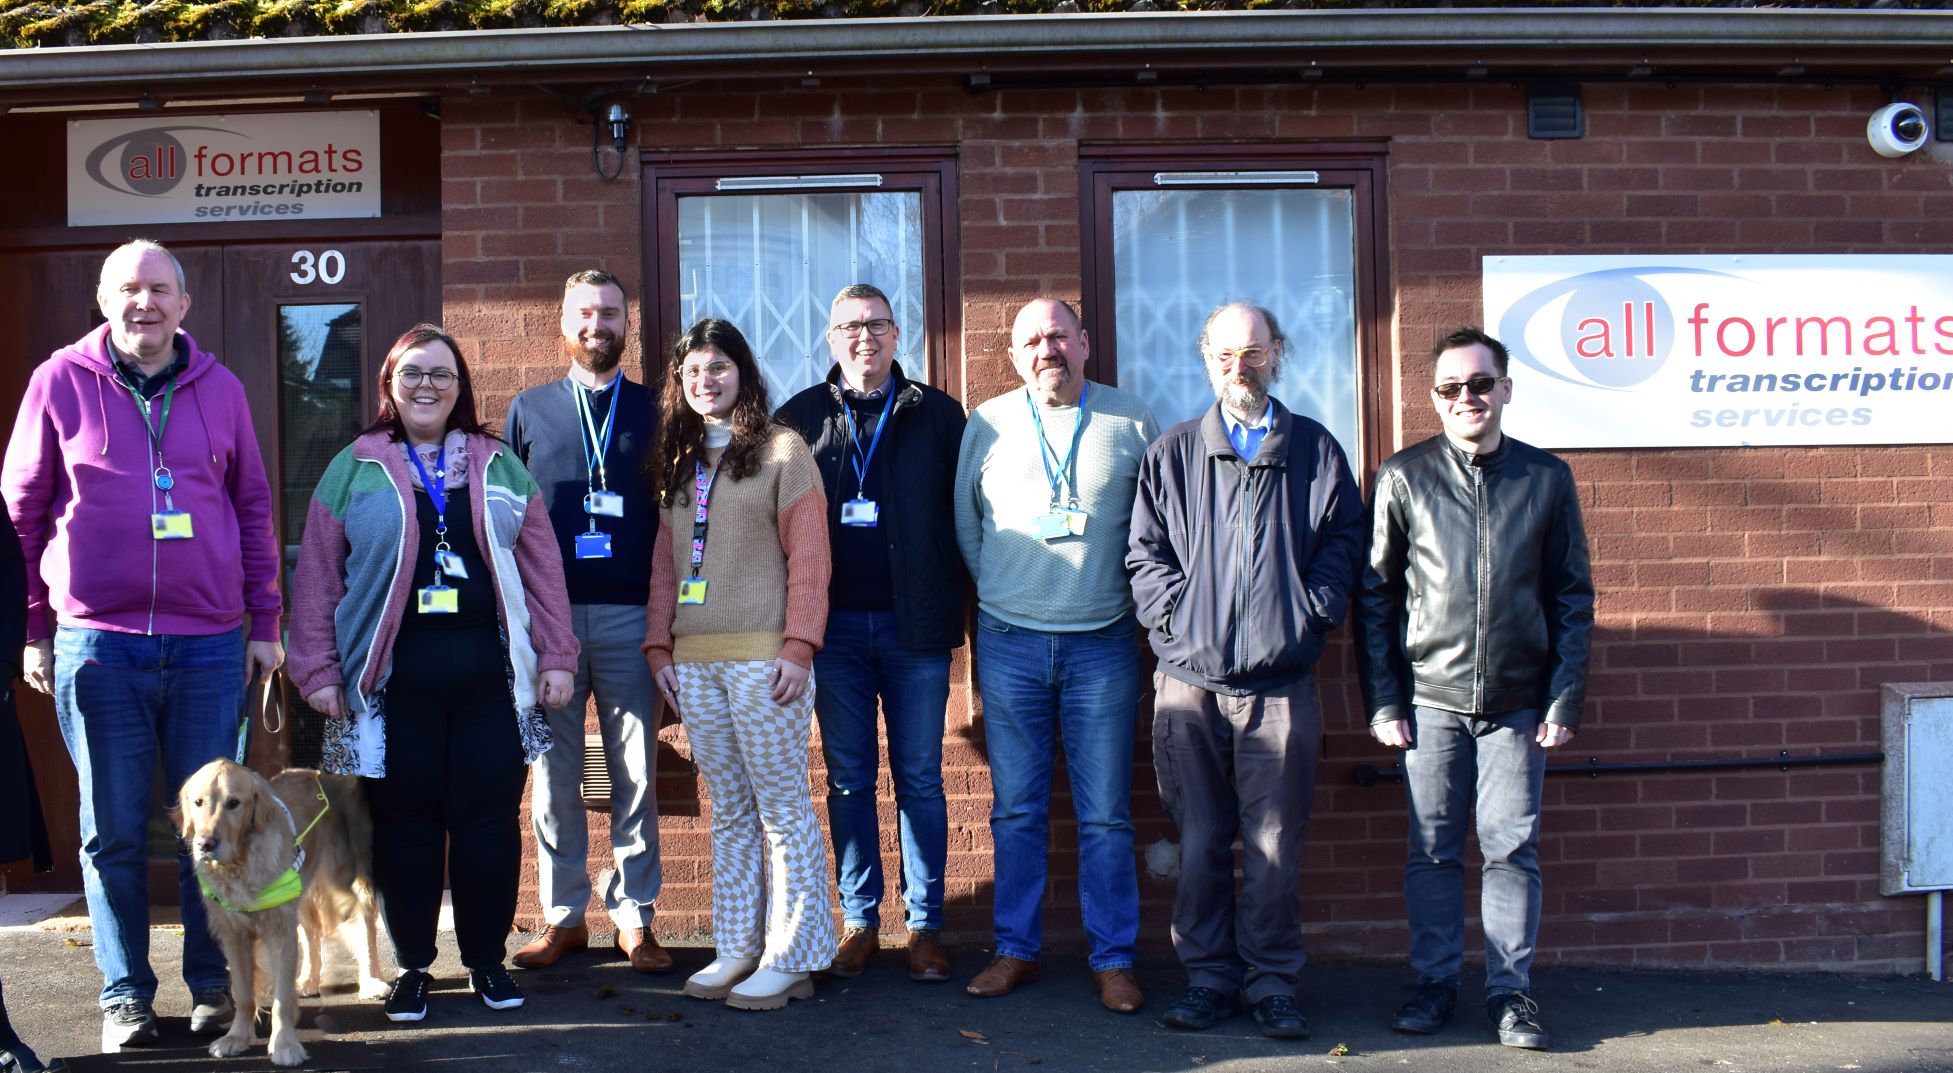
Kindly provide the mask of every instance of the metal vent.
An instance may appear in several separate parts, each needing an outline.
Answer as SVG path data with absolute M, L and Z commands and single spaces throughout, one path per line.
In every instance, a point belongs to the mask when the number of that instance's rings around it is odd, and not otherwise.
M 1935 110 L 1935 139 L 1942 142 L 1953 141 L 1953 87 L 1942 87 L 1935 88 L 1934 94 Z
M 1558 139 L 1579 138 L 1584 135 L 1584 115 L 1581 104 L 1580 87 L 1576 84 L 1535 85 L 1529 93 L 1527 109 L 1529 137 L 1535 139 Z
M 602 736 L 585 734 L 581 783 L 581 797 L 586 808 L 609 808 L 612 791 Z

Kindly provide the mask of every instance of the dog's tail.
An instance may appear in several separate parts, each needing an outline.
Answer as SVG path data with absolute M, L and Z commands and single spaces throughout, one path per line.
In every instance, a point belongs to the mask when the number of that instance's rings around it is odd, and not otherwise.
M 348 836 L 354 846 L 352 887 L 363 905 L 369 908 L 377 905 L 377 891 L 371 873 L 373 834 L 373 821 L 371 812 L 358 779 L 346 776 L 326 776 L 325 784 L 332 806 L 342 811 Z

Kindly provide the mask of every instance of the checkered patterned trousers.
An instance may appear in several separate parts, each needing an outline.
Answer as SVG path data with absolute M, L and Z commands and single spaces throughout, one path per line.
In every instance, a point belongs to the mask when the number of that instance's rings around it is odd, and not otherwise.
M 728 957 L 759 957 L 762 967 L 786 973 L 826 970 L 836 952 L 825 848 L 811 805 L 808 764 L 814 681 L 795 704 L 783 708 L 771 700 L 767 677 L 773 661 L 710 661 L 677 664 L 678 700 L 695 759 L 706 780 L 710 797 L 713 859 L 712 910 L 717 954 Z

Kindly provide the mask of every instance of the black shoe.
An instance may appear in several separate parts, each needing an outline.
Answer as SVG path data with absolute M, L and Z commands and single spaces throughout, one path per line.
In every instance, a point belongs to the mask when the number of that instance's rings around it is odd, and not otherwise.
M 190 1016 L 189 1027 L 193 1035 L 216 1035 L 227 1031 L 238 1012 L 228 989 L 214 988 L 195 992 L 193 996 L 193 1008 Z
M 1401 1032 L 1424 1034 L 1435 1033 L 1447 1023 L 1454 1010 L 1458 994 L 1458 986 L 1440 981 L 1418 983 L 1415 995 L 1401 1006 L 1390 1024 L 1392 1028 Z
M 103 1052 L 113 1052 L 121 1047 L 151 1044 L 156 1042 L 159 1036 L 156 1016 L 148 1000 L 135 997 L 107 1007 L 103 1010 L 102 1045 Z
M 1310 1038 L 1311 1030 L 1291 997 L 1286 995 L 1271 995 L 1257 1002 L 1253 1009 L 1253 1017 L 1261 1027 L 1263 1035 L 1268 1038 L 1301 1040 Z
M 1213 989 L 1191 985 L 1177 1003 L 1166 1011 L 1157 1021 L 1161 1026 L 1189 1030 L 1205 1030 L 1213 1027 L 1219 1019 L 1231 1011 L 1232 1000 Z
M 1488 998 L 1488 1015 L 1503 1045 L 1519 1048 L 1543 1050 L 1549 1046 L 1550 1037 L 1538 1022 L 1539 1006 L 1525 992 L 1508 992 Z
M 479 969 L 470 969 L 470 989 L 481 997 L 487 1007 L 498 1010 L 521 1007 L 525 1001 L 524 995 L 501 964 L 496 964 Z
M 57 1058 L 50 1064 L 43 1064 L 31 1049 L 26 1048 L 24 1044 L 15 1044 L 5 1047 L 0 1047 L 0 1073 L 68 1073 L 69 1068 L 63 1059 Z
M 418 1022 L 425 1018 L 427 1011 L 427 995 L 431 982 L 431 975 L 419 970 L 409 969 L 401 972 L 392 985 L 384 1007 L 388 1020 L 396 1022 Z

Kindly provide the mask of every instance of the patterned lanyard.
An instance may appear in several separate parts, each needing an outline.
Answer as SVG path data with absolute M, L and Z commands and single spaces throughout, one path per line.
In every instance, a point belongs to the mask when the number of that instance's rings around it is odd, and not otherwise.
M 702 460 L 695 462 L 695 509 L 690 566 L 690 578 L 695 581 L 700 578 L 706 541 L 709 518 L 709 498 L 720 468 L 724 462 L 726 456 L 723 452 L 718 462 L 709 473 Z

